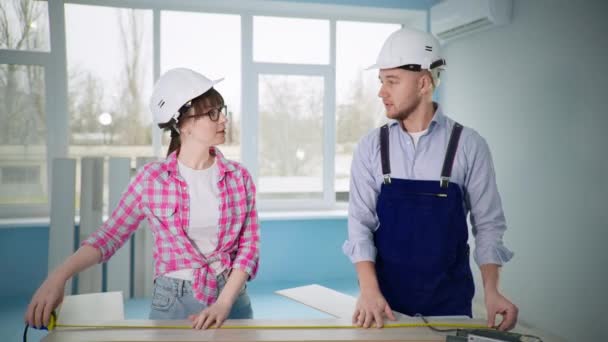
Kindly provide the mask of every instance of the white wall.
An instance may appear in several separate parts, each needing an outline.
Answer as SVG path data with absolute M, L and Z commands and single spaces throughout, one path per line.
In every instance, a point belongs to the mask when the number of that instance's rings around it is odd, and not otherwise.
M 520 308 L 521 319 L 573 341 L 598 341 L 608 337 L 608 302 L 607 297 L 608 243 L 608 115 L 605 105 L 607 97 L 608 45 L 605 35 L 608 31 L 608 3 L 603 1 L 523 0 L 514 2 L 513 22 L 509 25 L 449 42 L 445 47 L 448 68 L 439 95 L 446 112 L 456 120 L 479 131 L 488 141 L 493 152 L 498 181 L 509 226 L 504 241 L 516 254 L 513 260 L 504 267 L 501 280 L 503 290 Z

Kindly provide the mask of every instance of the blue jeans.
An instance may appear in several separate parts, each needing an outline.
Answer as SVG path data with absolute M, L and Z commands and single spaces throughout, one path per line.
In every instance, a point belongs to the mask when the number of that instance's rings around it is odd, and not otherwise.
M 187 319 L 190 315 L 199 313 L 208 306 L 199 302 L 194 298 L 192 290 L 192 282 L 168 277 L 161 276 L 155 279 L 150 315 L 148 319 L 158 320 Z M 253 318 L 253 312 L 249 296 L 246 291 L 246 283 L 241 290 L 231 309 L 228 319 L 249 319 Z M 218 291 L 222 290 L 227 280 L 227 271 L 218 276 Z

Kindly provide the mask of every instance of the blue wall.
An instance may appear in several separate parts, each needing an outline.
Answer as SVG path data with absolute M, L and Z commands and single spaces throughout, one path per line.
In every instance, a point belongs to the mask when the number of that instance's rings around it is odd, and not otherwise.
M 260 271 L 257 280 L 259 282 L 289 281 L 311 283 L 323 280 L 352 278 L 355 282 L 355 274 L 354 267 L 340 249 L 347 236 L 347 219 L 334 219 L 329 220 L 268 221 L 262 222 L 261 251 Z
M 498 183 L 508 224 L 504 242 L 515 252 L 515 257 L 503 269 L 501 276 L 501 289 L 520 309 L 520 320 L 560 336 L 569 341 L 606 341 L 608 336 L 605 326 L 608 303 L 608 254 L 605 249 L 608 238 L 607 182 L 603 181 L 608 170 L 606 96 L 606 83 L 608 47 L 606 43 L 608 2 L 599 0 L 577 2 L 565 0 L 516 0 L 514 4 L 513 19 L 510 24 L 463 37 L 447 44 L 444 53 L 449 66 L 444 74 L 444 83 L 439 87 L 445 111 L 459 122 L 473 127 L 486 138 L 492 150 Z
M 3 276 L 4 281 L 0 281 L 0 296 L 5 297 L 30 297 L 46 277 L 48 264 L 48 255 L 49 233 L 48 227 L 20 227 L 18 228 L 4 228 L 0 229 L 0 272 Z
M 259 273 L 254 282 L 261 284 L 277 283 L 284 284 L 300 284 L 321 283 L 334 280 L 352 282 L 355 287 L 356 279 L 354 268 L 348 259 L 341 253 L 341 246 L 347 236 L 346 219 L 326 219 L 322 220 L 306 220 L 262 221 L 261 257 Z M 11 281 L 0 281 L 0 297 L 20 297 L 29 298 L 45 278 L 47 273 L 49 233 L 48 226 L 32 227 L 6 228 L 0 229 L 0 272 Z

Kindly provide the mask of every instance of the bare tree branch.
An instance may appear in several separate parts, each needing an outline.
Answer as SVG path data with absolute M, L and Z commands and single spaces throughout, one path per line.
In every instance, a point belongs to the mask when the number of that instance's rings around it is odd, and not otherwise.
M 19 144 L 23 145 L 43 143 L 46 132 L 46 118 L 44 104 L 43 72 L 41 67 L 33 66 L 7 65 L 0 68 L 0 95 L 2 99 L 0 103 L 0 116 L 3 123 L 1 132 L 0 143 L 5 144 Z M 40 32 L 31 30 L 33 22 L 39 18 L 42 12 L 40 5 L 33 0 L 14 0 L 10 3 L 3 1 L 0 5 L 0 37 L 2 46 L 12 49 L 19 49 L 24 47 L 30 49 L 38 47 L 41 41 Z M 14 25 L 9 18 L 9 10 L 15 10 L 18 25 Z
M 7 4 L 0 2 L 0 45 L 7 48 L 11 48 L 11 39 L 9 22 L 8 17 L 8 11 Z

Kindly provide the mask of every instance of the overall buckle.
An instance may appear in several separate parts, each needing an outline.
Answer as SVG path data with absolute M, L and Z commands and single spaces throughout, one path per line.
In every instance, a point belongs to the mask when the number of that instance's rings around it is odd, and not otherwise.
M 391 181 L 390 174 L 384 174 L 383 176 L 384 180 L 384 184 L 391 184 Z

